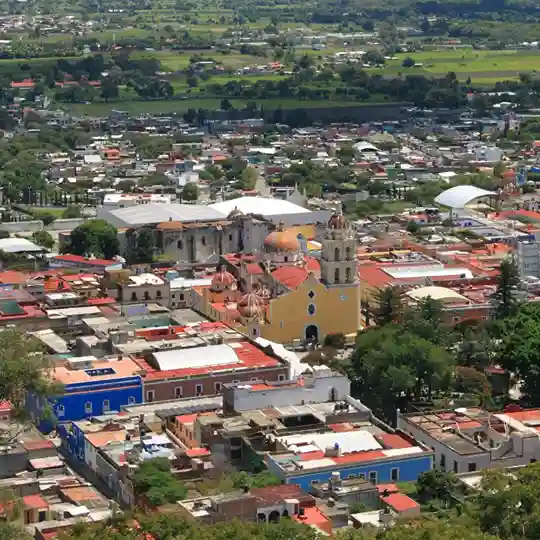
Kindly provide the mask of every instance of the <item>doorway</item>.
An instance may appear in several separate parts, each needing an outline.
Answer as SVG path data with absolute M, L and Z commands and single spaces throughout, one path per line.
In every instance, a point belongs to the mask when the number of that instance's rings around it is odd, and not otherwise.
M 305 338 L 307 342 L 317 343 L 319 338 L 318 333 L 318 329 L 316 325 L 308 325 L 305 329 Z

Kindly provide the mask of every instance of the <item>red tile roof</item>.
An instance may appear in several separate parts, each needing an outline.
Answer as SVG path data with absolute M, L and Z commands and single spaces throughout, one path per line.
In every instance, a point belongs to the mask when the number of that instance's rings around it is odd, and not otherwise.
M 18 284 L 25 283 L 29 276 L 21 272 L 8 270 L 6 271 L 0 272 L 0 284 Z
M 162 371 L 153 367 L 143 359 L 139 358 L 135 360 L 139 366 L 147 372 L 145 379 L 147 381 L 171 378 L 183 378 L 201 376 L 207 375 L 217 370 L 223 372 L 228 370 L 249 369 L 255 370 L 259 368 L 272 367 L 280 365 L 280 363 L 277 359 L 270 356 L 254 345 L 246 341 L 235 343 L 233 350 L 236 354 L 240 362 L 238 363 L 215 366 L 205 366 L 190 368 L 185 368 Z M 177 354 L 181 355 L 183 351 L 179 350 Z M 204 346 L 200 348 L 204 351 Z
M 58 255 L 52 258 L 56 261 L 60 262 L 64 261 L 69 262 L 81 263 L 89 265 L 102 266 L 108 266 L 118 264 L 118 261 L 114 260 L 96 259 L 90 259 L 80 256 L 67 254 L 65 255 Z
M 50 440 L 46 440 L 38 439 L 40 440 L 22 441 L 21 446 L 28 451 L 55 448 L 54 443 Z
M 338 457 L 331 458 L 336 464 L 340 464 L 353 463 L 363 461 L 368 461 L 386 457 L 386 455 L 383 451 L 379 450 L 372 451 L 355 452 Z
M 48 508 L 48 504 L 39 494 L 29 495 L 22 497 L 26 508 L 33 509 L 39 509 Z
M 382 443 L 385 448 L 396 449 L 409 448 L 414 446 L 404 438 L 399 435 L 395 434 L 382 434 L 375 437 Z
M 381 497 L 381 500 L 393 508 L 398 513 L 414 509 L 419 508 L 419 504 L 415 501 L 409 497 L 403 494 L 399 493 L 395 493 L 385 497 Z
M 306 268 L 302 267 L 290 266 L 284 266 L 277 269 L 272 272 L 272 276 L 278 281 L 287 287 L 288 289 L 293 290 L 297 289 L 307 278 L 309 274 Z

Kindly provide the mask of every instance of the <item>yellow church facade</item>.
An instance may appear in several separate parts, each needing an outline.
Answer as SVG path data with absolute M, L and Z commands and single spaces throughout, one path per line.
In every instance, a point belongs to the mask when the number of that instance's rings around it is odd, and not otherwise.
M 342 287 L 336 286 L 326 287 L 314 274 L 310 274 L 304 282 L 296 289 L 271 300 L 267 307 L 265 320 L 259 327 L 259 335 L 266 339 L 281 343 L 291 343 L 298 340 L 315 340 L 322 342 L 325 336 L 332 333 L 355 334 L 360 326 L 360 289 L 359 285 Z

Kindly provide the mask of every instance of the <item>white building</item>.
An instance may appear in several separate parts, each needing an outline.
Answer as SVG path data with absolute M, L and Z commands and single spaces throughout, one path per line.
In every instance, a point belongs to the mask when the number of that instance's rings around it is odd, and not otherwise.
M 129 194 L 117 193 L 109 193 L 104 196 L 103 206 L 105 209 L 112 210 L 120 208 L 124 208 L 144 204 L 152 204 L 157 203 L 170 204 L 172 201 L 172 196 L 169 194 L 160 194 L 138 193 Z

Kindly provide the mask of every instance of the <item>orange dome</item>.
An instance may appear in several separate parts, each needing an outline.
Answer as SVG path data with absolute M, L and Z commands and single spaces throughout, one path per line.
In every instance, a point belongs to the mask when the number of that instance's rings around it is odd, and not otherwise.
M 283 220 L 279 225 L 278 229 L 267 236 L 264 242 L 265 246 L 278 251 L 287 251 L 298 252 L 302 250 L 301 245 L 296 236 L 293 232 L 287 231 L 284 228 Z
M 238 311 L 243 317 L 250 318 L 261 315 L 265 304 L 263 299 L 254 292 L 250 292 L 241 298 L 237 305 Z
M 230 288 L 236 281 L 233 275 L 226 270 L 225 267 L 221 267 L 220 271 L 214 275 L 212 279 L 211 286 L 213 288 Z
M 345 217 L 342 213 L 336 213 L 331 216 L 331 217 L 327 225 L 329 229 L 345 229 L 348 227 L 348 223 Z

